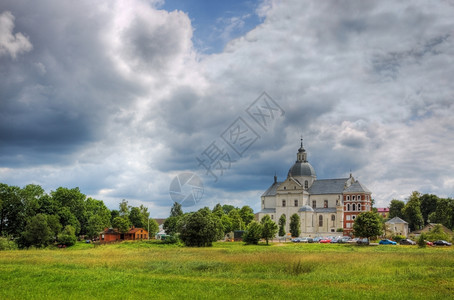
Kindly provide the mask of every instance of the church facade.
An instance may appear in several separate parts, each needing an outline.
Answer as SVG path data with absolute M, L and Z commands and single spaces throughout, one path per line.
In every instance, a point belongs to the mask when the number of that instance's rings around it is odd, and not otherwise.
M 359 213 L 371 210 L 371 192 L 351 175 L 347 178 L 329 179 L 317 179 L 315 171 L 307 159 L 307 155 L 301 140 L 301 146 L 298 150 L 296 161 L 289 170 L 286 180 L 280 183 L 274 175 L 274 181 L 268 189 L 261 195 L 261 210 L 258 214 L 259 220 L 268 214 L 276 224 L 283 214 L 286 218 L 286 232 L 289 232 L 290 217 L 295 213 L 299 215 L 301 226 L 301 236 L 313 237 L 318 236 L 338 235 L 337 231 L 341 228 L 344 235 L 351 235 L 355 218 Z

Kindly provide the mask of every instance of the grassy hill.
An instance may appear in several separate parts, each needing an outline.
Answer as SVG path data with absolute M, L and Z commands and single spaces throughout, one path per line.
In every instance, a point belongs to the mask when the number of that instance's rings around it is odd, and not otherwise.
M 172 245 L 163 245 L 152 242 L 125 242 L 120 244 L 99 246 L 81 243 L 67 249 L 0 251 L 0 299 L 91 299 L 95 298 L 110 299 L 135 299 L 156 298 L 160 299 L 207 298 L 251 299 L 262 298 L 337 298 L 357 299 L 372 298 L 413 299 L 450 298 L 454 292 L 454 247 L 419 249 L 415 246 L 371 246 L 307 244 L 282 244 L 246 246 L 240 243 L 216 243 L 212 248 L 189 248 Z

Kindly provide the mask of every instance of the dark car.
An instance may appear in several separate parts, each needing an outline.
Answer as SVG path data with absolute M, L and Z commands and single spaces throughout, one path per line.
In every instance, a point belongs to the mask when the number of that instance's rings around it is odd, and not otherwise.
M 356 243 L 360 245 L 369 245 L 369 239 L 367 238 L 361 238 L 357 240 Z
M 348 243 L 351 239 L 352 238 L 348 236 L 345 236 L 341 237 L 338 241 L 338 243 Z
M 409 239 L 402 239 L 400 242 L 401 245 L 416 245 L 416 242 L 413 241 Z
M 452 244 L 444 240 L 438 240 L 436 241 L 435 242 L 434 240 L 433 245 L 442 246 L 451 246 Z

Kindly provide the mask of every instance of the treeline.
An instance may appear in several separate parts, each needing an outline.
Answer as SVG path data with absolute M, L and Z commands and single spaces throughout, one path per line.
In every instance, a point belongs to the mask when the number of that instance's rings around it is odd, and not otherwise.
M 80 192 L 79 188 L 70 189 L 61 187 L 47 194 L 39 185 L 30 184 L 22 188 L 0 183 L 0 234 L 3 238 L 7 238 L 9 244 L 12 240 L 20 249 L 32 246 L 43 247 L 53 243 L 70 246 L 75 243 L 78 236 L 83 236 L 88 239 L 96 238 L 105 227 L 114 227 L 123 230 L 128 229 L 132 226 L 148 228 L 149 214 L 148 210 L 145 206 L 131 207 L 124 199 L 119 206 L 119 210 L 109 210 L 102 200 L 93 199 Z M 158 232 L 158 225 L 155 220 L 150 219 L 150 235 Z
M 454 199 L 448 198 L 439 198 L 438 196 L 431 194 L 423 194 L 423 195 L 416 191 L 414 191 L 411 195 L 406 203 L 403 201 L 394 199 L 390 202 L 389 211 L 389 218 L 399 217 L 409 223 L 409 228 L 411 231 L 420 229 L 424 226 L 430 223 L 436 223 L 441 224 L 452 230 L 454 227 Z
M 167 234 L 171 236 L 171 242 L 176 242 L 180 240 L 187 246 L 211 246 L 213 242 L 222 239 L 233 231 L 240 230 L 246 230 L 245 235 L 243 239 L 246 243 L 257 244 L 261 238 L 265 239 L 267 243 L 270 238 L 274 237 L 277 232 L 277 225 L 267 215 L 262 219 L 260 223 L 254 221 L 254 214 L 252 209 L 248 206 L 244 206 L 240 209 L 230 205 L 224 205 L 216 204 L 212 210 L 206 207 L 194 212 L 183 213 L 180 203 L 174 203 L 169 216 L 164 223 L 163 227 Z

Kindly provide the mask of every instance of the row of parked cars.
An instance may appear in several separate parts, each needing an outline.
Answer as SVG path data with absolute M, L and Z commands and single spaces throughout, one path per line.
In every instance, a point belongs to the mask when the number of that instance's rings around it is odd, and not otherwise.
M 293 238 L 291 242 L 300 243 L 352 243 L 356 244 L 369 245 L 369 240 L 366 238 L 352 238 L 348 236 L 340 236 L 338 237 L 316 237 L 312 238 L 308 237 L 297 238 Z M 451 246 L 452 244 L 446 241 L 442 240 L 438 240 L 433 242 L 426 241 L 426 244 L 431 246 L 435 245 L 440 246 Z M 379 241 L 379 245 L 397 245 L 397 242 L 387 239 L 383 239 Z M 402 245 L 416 245 L 415 241 L 408 239 L 404 239 L 399 242 Z

